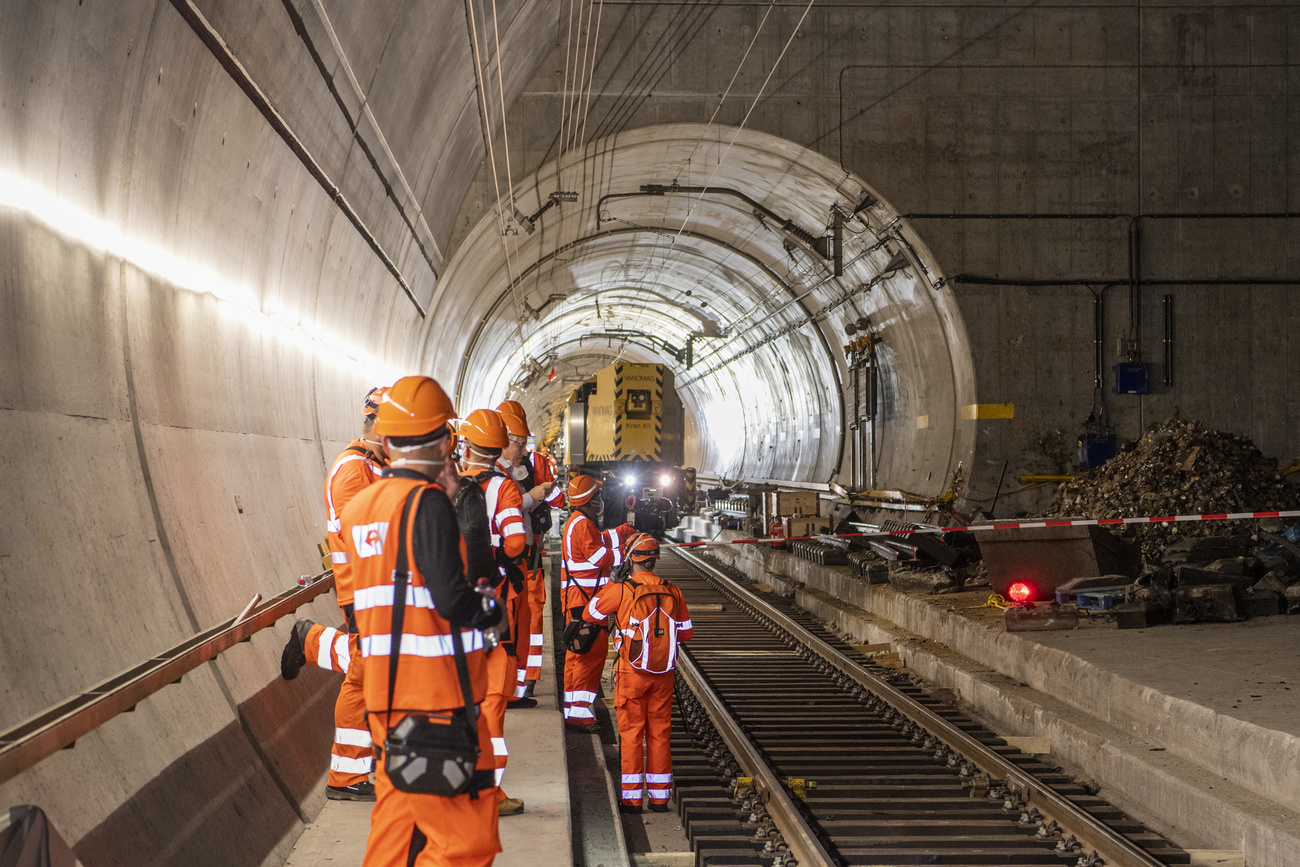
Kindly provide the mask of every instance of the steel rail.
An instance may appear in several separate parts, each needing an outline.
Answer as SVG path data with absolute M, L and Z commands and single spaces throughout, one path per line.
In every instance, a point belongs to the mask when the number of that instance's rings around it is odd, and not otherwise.
M 333 571 L 326 571 L 258 606 L 251 613 L 230 618 L 41 712 L 18 724 L 0 732 L 0 785 L 8 781 L 62 749 L 70 748 L 81 738 L 120 713 L 133 711 L 137 703 L 169 685 L 180 682 L 183 676 L 288 614 L 334 587 Z
M 682 648 L 685 652 L 678 657 L 676 669 L 699 701 L 722 738 L 744 771 L 752 778 L 759 793 L 767 796 L 765 807 L 801 867 L 835 867 L 839 863 L 829 854 L 799 811 L 792 797 L 735 720 L 727 711 L 722 701 L 688 657 L 689 648 Z
M 1163 863 L 1142 849 L 1128 838 L 1095 819 L 1086 811 L 976 739 L 867 669 L 740 584 L 692 553 L 676 548 L 678 556 L 713 579 L 827 661 L 908 718 L 921 725 L 931 734 L 995 779 L 1004 780 L 1008 786 L 1018 789 L 1027 803 L 1077 837 L 1080 842 L 1095 849 L 1111 867 L 1164 867 Z

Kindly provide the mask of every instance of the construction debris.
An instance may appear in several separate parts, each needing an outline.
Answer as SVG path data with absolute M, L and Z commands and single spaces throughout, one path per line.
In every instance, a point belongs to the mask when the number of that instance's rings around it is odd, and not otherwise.
M 1287 485 L 1279 474 L 1276 461 L 1266 458 L 1248 438 L 1230 433 L 1202 429 L 1198 424 L 1174 418 L 1156 424 L 1138 441 L 1100 467 L 1084 472 L 1072 481 L 1062 485 L 1044 516 L 1102 518 L 1300 509 L 1300 486 Z M 1161 523 L 1136 527 L 1146 560 L 1157 561 L 1168 546 L 1183 537 L 1211 536 L 1222 531 L 1222 526 L 1206 523 Z

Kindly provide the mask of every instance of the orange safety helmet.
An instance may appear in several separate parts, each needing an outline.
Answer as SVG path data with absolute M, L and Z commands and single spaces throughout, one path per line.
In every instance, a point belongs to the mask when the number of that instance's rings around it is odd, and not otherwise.
M 601 483 L 589 476 L 582 474 L 577 474 L 569 482 L 567 488 L 567 498 L 570 506 L 582 506 L 591 501 L 601 488 Z
M 384 395 L 388 389 L 387 387 L 373 387 L 367 393 L 363 401 L 363 416 L 369 417 L 373 417 L 377 412 Z
M 401 438 L 427 436 L 446 426 L 457 414 L 451 400 L 442 388 L 434 379 L 424 376 L 408 376 L 400 379 L 385 391 L 377 412 L 375 430 L 380 436 Z
M 531 432 L 527 423 L 526 414 L 519 402 L 512 400 L 505 400 L 497 408 L 497 412 L 501 414 L 504 419 L 508 430 L 511 435 L 523 437 L 531 436 Z
M 484 449 L 504 449 L 508 444 L 506 423 L 499 412 L 487 409 L 475 409 L 459 424 L 458 434 L 474 445 Z
M 642 562 L 660 558 L 660 544 L 652 535 L 644 533 L 632 539 L 628 552 L 628 559 L 632 562 Z

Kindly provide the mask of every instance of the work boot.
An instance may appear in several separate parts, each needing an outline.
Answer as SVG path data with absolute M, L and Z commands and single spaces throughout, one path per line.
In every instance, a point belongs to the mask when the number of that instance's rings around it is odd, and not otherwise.
M 533 697 L 537 683 L 537 681 L 527 681 L 526 696 L 530 698 Z
M 564 726 L 567 731 L 591 734 L 602 732 L 601 726 L 597 723 L 583 725 L 565 721 Z
M 538 706 L 538 701 L 535 699 L 526 697 L 509 701 L 507 705 L 507 709 L 520 708 L 532 708 Z
M 618 808 L 619 814 L 638 814 L 642 812 L 641 804 L 633 804 L 624 802 L 620 802 Z
M 506 797 L 504 800 L 498 803 L 498 816 L 507 816 L 521 814 L 525 811 L 525 806 L 523 800 L 518 798 Z
M 305 641 L 308 630 L 313 625 L 313 621 L 306 619 L 300 619 L 294 624 L 289 638 L 282 652 L 281 661 L 281 678 L 288 681 L 295 679 L 306 664 Z
M 656 813 L 665 813 L 669 811 L 669 805 L 665 803 L 652 803 L 648 806 L 650 811 Z
M 345 787 L 327 786 L 326 790 L 327 798 L 333 800 L 364 801 L 376 801 L 375 790 L 373 783 L 365 781 Z

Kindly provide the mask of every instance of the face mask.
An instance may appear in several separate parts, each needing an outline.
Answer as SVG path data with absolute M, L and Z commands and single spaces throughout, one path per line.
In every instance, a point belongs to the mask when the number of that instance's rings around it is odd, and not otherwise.
M 512 466 L 509 471 L 510 477 L 517 482 L 521 482 L 526 480 L 528 475 L 527 468 L 520 466 Z
M 399 468 L 409 466 L 429 466 L 444 467 L 446 463 L 445 452 L 442 460 L 425 460 L 400 457 L 393 459 L 390 463 L 391 467 Z M 401 447 L 389 444 L 390 453 L 404 454 L 430 447 L 425 445 Z

